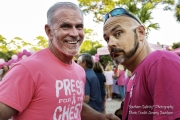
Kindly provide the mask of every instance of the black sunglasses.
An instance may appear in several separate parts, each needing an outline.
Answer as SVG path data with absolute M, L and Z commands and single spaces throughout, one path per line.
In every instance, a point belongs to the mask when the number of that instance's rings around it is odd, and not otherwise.
M 106 22 L 108 18 L 116 16 L 126 15 L 134 19 L 139 23 L 142 24 L 138 18 L 134 15 L 130 13 L 126 10 L 122 8 L 116 8 L 114 9 L 105 15 L 104 20 L 104 24 Z

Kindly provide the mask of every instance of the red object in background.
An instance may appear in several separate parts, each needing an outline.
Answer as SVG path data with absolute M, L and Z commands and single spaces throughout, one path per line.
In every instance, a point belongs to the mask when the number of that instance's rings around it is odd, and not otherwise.
M 113 71 L 114 71 L 114 73 L 115 75 L 117 71 L 117 67 L 115 67 Z

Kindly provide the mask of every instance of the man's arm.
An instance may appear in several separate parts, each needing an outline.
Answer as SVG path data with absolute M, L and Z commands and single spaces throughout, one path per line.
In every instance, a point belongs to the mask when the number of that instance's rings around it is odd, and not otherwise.
M 89 95 L 85 95 L 84 102 L 87 103 L 89 102 L 90 96 Z
M 81 114 L 81 119 L 84 120 L 121 120 L 113 114 L 105 114 L 107 115 L 98 112 L 93 109 L 87 105 L 85 104 L 87 103 L 83 103 Z
M 7 120 L 17 113 L 18 111 L 0 102 L 0 120 Z

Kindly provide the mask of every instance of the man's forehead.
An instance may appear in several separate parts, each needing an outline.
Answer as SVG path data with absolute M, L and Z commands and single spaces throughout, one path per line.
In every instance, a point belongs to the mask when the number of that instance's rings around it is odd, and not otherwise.
M 120 15 L 122 16 L 116 16 L 108 18 L 106 22 L 104 23 L 107 24 L 110 22 L 114 21 L 119 22 L 125 24 L 125 23 L 134 22 L 138 22 L 132 18 L 125 15 Z
M 115 18 L 117 19 L 113 18 L 112 19 L 110 18 L 104 25 L 103 30 L 106 31 L 111 32 L 115 30 L 113 29 L 122 28 L 123 28 L 123 23 L 121 19 L 119 19 Z
M 81 19 L 83 19 L 83 15 L 81 13 L 78 9 L 69 8 L 65 9 L 59 8 L 54 14 L 54 16 L 65 16 L 63 17 L 68 16 L 75 16 Z
M 108 31 L 114 27 L 118 25 L 120 25 L 118 26 L 124 29 L 126 29 L 127 27 L 127 29 L 133 26 L 137 26 L 138 24 L 135 20 L 129 17 L 125 16 L 116 16 L 114 17 L 110 17 L 106 22 L 104 25 L 103 30 L 105 31 L 109 30 Z
M 76 24 L 82 24 L 83 26 L 84 22 L 83 17 L 81 13 L 79 12 L 81 11 L 70 9 L 60 9 L 57 11 L 56 12 L 53 19 L 58 23 L 69 24 L 75 23 Z

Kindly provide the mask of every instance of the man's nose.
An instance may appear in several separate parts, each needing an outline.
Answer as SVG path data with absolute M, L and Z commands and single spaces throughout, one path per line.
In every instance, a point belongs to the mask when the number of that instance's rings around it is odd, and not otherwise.
M 111 48 L 116 46 L 116 44 L 115 40 L 111 35 L 109 38 L 108 47 Z
M 69 34 L 71 35 L 69 36 L 78 37 L 79 36 L 78 29 L 76 27 L 72 27 L 72 28 Z

